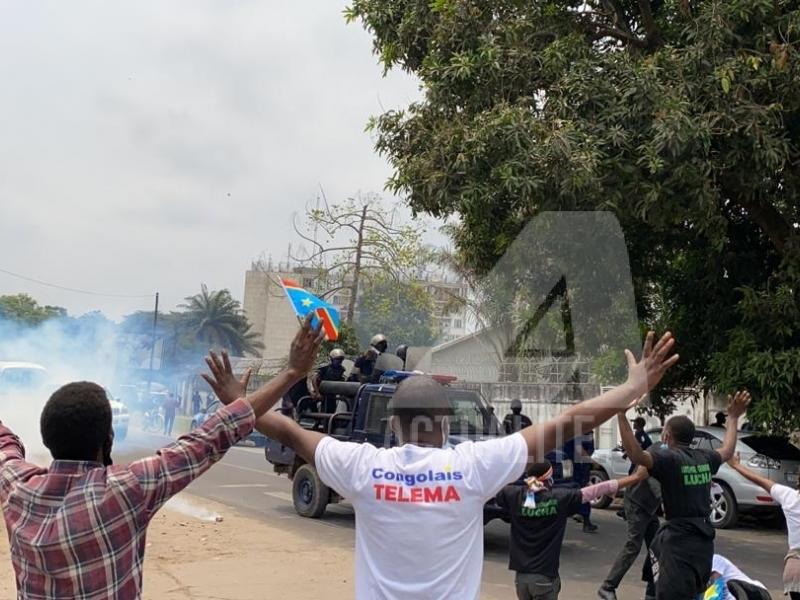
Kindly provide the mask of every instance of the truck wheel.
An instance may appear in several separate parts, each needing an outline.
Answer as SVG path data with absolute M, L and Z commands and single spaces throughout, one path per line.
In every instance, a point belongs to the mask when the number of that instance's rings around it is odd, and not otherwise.
M 295 473 L 293 481 L 293 501 L 296 512 L 301 516 L 311 518 L 319 518 L 324 514 L 330 495 L 330 490 L 321 480 L 316 470 L 308 464 L 304 464 Z
M 607 474 L 602 470 L 592 470 L 590 474 L 589 484 L 592 485 L 606 481 L 609 479 Z M 597 509 L 605 509 L 612 503 L 613 499 L 608 496 L 601 496 L 601 497 L 590 502 L 592 508 Z

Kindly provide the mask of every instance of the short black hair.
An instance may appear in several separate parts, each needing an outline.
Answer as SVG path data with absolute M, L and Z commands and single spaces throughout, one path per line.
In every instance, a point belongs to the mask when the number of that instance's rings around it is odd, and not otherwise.
M 542 462 L 538 462 L 531 465 L 527 471 L 527 476 L 532 477 L 540 477 L 546 473 L 552 468 L 552 463 L 548 460 L 543 460 Z
M 691 443 L 695 436 L 695 426 L 692 420 L 688 417 L 684 415 L 678 415 L 669 419 L 666 425 L 675 441 L 680 444 L 687 445 Z
M 83 381 L 67 384 L 54 392 L 47 402 L 41 414 L 40 426 L 43 442 L 56 460 L 94 461 L 98 459 L 98 452 L 104 448 L 112 429 L 112 410 L 105 390 L 97 384 Z
M 643 417 L 639 416 L 640 417 L 636 417 L 633 421 L 633 423 L 635 427 L 644 428 L 646 424 L 646 420 Z

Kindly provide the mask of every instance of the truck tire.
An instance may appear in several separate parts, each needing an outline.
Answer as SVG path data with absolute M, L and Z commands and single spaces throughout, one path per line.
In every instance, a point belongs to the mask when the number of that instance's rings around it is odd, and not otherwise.
M 610 478 L 608 476 L 604 470 L 593 469 L 590 474 L 589 484 L 592 485 L 606 481 Z M 594 509 L 605 509 L 613 502 L 613 498 L 607 496 L 603 496 L 598 499 L 591 502 L 591 507 Z
M 309 518 L 319 518 L 324 514 L 330 497 L 330 490 L 321 480 L 317 472 L 311 465 L 304 464 L 296 472 L 293 479 L 293 502 L 296 512 L 301 516 Z

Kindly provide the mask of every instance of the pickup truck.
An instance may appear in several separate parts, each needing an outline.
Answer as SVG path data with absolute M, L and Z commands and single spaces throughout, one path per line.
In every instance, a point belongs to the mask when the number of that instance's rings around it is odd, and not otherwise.
M 414 374 L 403 372 L 386 372 L 381 383 L 321 382 L 320 392 L 337 396 L 339 410 L 334 413 L 313 412 L 307 408 L 293 416 L 303 428 L 325 433 L 343 441 L 372 444 L 377 447 L 392 447 L 397 443 L 388 425 L 388 405 L 401 379 Z M 287 474 L 293 482 L 292 494 L 295 511 L 303 517 L 318 518 L 323 515 L 328 504 L 337 503 L 343 499 L 322 482 L 314 467 L 295 454 L 292 449 L 268 438 L 265 447 L 266 459 L 278 474 Z M 484 440 L 500 435 L 500 424 L 484 399 L 475 391 L 458 387 L 450 377 L 438 377 L 438 381 L 445 386 L 454 409 L 450 429 L 450 443 L 456 444 L 469 440 Z M 555 477 L 557 485 L 571 485 L 572 462 L 564 459 L 561 451 L 553 451 L 548 456 L 554 466 Z M 508 515 L 491 500 L 484 508 L 484 524 L 498 518 L 508 521 Z M 300 401 L 297 406 L 308 407 L 313 403 Z

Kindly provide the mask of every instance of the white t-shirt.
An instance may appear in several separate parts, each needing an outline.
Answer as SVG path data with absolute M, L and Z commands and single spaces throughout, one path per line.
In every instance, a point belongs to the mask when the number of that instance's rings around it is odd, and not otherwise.
M 726 558 L 720 555 L 714 554 L 712 565 L 712 572 L 716 572 L 720 574 L 725 582 L 732 580 L 742 581 L 761 588 L 768 589 L 760 582 L 752 579 L 746 576 L 742 571 Z M 726 586 L 726 591 L 725 600 L 736 600 L 734 596 L 728 591 Z
M 352 503 L 356 515 L 355 574 L 357 600 L 397 600 L 478 599 L 483 559 L 483 505 L 502 488 L 522 476 L 528 457 L 527 445 L 520 433 L 490 441 L 465 442 L 451 448 L 425 448 L 412 445 L 386 449 L 364 444 L 341 442 L 329 437 L 319 442 L 315 457 L 316 467 L 322 481 Z
M 770 494 L 773 499 L 780 504 L 785 516 L 787 525 L 789 549 L 800 549 L 800 493 L 796 490 L 780 484 L 773 484 L 770 490 Z

